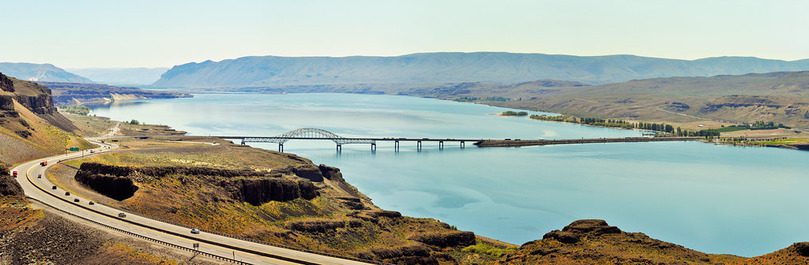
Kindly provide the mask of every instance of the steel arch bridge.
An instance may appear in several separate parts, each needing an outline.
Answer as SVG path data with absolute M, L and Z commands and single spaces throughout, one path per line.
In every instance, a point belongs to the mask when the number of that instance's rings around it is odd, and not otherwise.
M 351 144 L 374 144 L 377 142 L 373 139 L 365 138 L 348 138 L 340 136 L 332 132 L 323 129 L 313 128 L 299 128 L 276 136 L 268 137 L 245 137 L 241 139 L 243 143 L 251 142 L 256 143 L 270 143 L 283 144 L 291 140 L 329 140 L 338 145 Z
M 242 145 L 249 143 L 271 143 L 278 144 L 278 151 L 283 152 L 285 143 L 292 140 L 323 140 L 335 142 L 338 154 L 342 150 L 342 146 L 348 144 L 369 144 L 372 151 L 376 152 L 377 142 L 390 142 L 394 143 L 394 151 L 399 152 L 400 142 L 415 142 L 418 151 L 422 151 L 422 142 L 434 142 L 438 143 L 439 150 L 443 150 L 444 146 L 444 142 L 458 142 L 461 149 L 465 148 L 466 142 L 472 142 L 477 143 L 483 141 L 483 139 L 462 138 L 419 138 L 387 137 L 344 137 L 323 129 L 313 128 L 300 128 L 275 136 L 213 136 L 218 138 L 227 139 L 240 140 Z

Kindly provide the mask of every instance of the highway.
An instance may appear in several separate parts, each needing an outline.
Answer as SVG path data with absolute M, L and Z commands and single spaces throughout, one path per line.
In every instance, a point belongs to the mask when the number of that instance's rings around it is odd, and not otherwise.
M 57 214 L 75 217 L 133 236 L 182 249 L 197 251 L 201 254 L 226 263 L 251 264 L 369 264 L 369 263 L 267 245 L 209 233 L 203 231 L 198 234 L 192 234 L 190 228 L 154 220 L 97 203 L 89 206 L 89 200 L 72 195 L 67 196 L 65 191 L 57 187 L 47 179 L 45 170 L 61 161 L 83 157 L 82 151 L 39 159 L 24 163 L 11 170 L 18 172 L 17 180 L 23 188 L 26 196 L 40 203 L 55 209 Z M 108 152 L 117 148 L 117 145 L 103 143 L 97 139 L 87 139 L 102 147 L 84 151 L 84 156 Z M 40 166 L 41 161 L 47 161 L 47 166 Z M 118 215 L 122 213 L 126 215 L 122 218 Z M 194 244 L 198 244 L 198 248 L 194 249 Z M 73 201 L 78 198 L 78 202 Z

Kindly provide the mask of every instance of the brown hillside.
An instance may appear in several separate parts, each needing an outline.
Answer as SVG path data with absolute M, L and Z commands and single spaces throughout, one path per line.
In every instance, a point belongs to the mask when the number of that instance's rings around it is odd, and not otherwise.
M 77 146 L 83 148 L 90 147 L 89 143 L 72 133 L 76 128 L 69 120 L 56 111 L 49 90 L 41 87 L 35 83 L 13 79 L 0 74 L 0 147 L 0 162 L 14 164 L 23 161 L 60 153 L 68 146 Z

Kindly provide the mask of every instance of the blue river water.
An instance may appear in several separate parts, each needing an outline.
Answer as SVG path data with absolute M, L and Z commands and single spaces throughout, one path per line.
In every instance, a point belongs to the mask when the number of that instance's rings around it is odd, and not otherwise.
M 393 145 L 381 143 L 376 153 L 371 153 L 367 145 L 345 146 L 341 155 L 336 154 L 333 143 L 292 141 L 285 144 L 285 151 L 302 155 L 314 161 L 341 168 L 347 180 L 373 199 L 381 207 L 412 216 L 436 218 L 478 234 L 518 244 L 541 238 L 544 233 L 583 218 L 604 219 L 626 231 L 643 232 L 653 237 L 705 252 L 755 256 L 783 248 L 794 242 L 809 240 L 809 192 L 809 152 L 770 148 L 745 148 L 690 142 L 594 144 L 513 148 L 477 148 L 469 144 L 465 150 L 449 143 L 440 151 L 436 144 L 425 143 L 423 152 L 416 152 L 415 144 L 403 143 L 400 153 L 393 152 Z M 416 137 L 452 137 L 546 139 L 638 136 L 641 132 L 530 120 L 526 117 L 502 117 L 495 114 L 508 109 L 474 104 L 398 96 L 338 94 L 199 94 L 195 98 L 141 101 L 94 108 L 92 113 L 118 120 L 135 120 L 155 124 L 166 124 L 194 135 L 249 135 L 272 136 L 303 127 L 323 128 L 343 136 Z M 254 145 L 275 151 L 276 144 Z

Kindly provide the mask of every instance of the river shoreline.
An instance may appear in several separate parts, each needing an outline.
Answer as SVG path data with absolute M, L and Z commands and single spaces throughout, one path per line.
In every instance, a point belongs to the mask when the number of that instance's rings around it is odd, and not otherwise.
M 626 212 L 649 212 L 644 205 L 629 205 L 620 213 L 608 210 L 611 205 L 624 205 L 624 197 L 639 199 L 655 194 L 677 193 L 692 198 L 708 197 L 722 206 L 729 197 L 735 205 L 748 200 L 735 195 L 747 193 L 747 186 L 759 186 L 756 175 L 743 167 L 771 165 L 775 162 L 739 162 L 764 155 L 771 160 L 787 161 L 768 171 L 774 176 L 791 179 L 796 176 L 792 168 L 803 161 L 803 156 L 776 151 L 716 147 L 695 143 L 576 145 L 560 147 L 503 149 L 473 148 L 463 151 L 452 145 L 442 151 L 429 143 L 423 152 L 417 152 L 414 145 L 403 145 L 401 152 L 395 153 L 392 146 L 382 145 L 374 155 L 366 146 L 348 146 L 341 156 L 335 155 L 332 143 L 295 142 L 285 145 L 287 150 L 324 164 L 336 165 L 345 171 L 350 182 L 370 196 L 383 208 L 400 210 L 408 216 L 437 217 L 462 229 L 515 243 L 534 240 L 546 232 L 580 218 L 600 217 L 630 231 L 644 231 L 657 238 L 713 253 L 730 253 L 753 256 L 783 245 L 761 248 L 736 245 L 729 240 L 702 236 L 684 238 L 679 236 L 690 229 L 677 224 L 659 225 L 666 220 L 698 213 L 676 206 L 689 203 L 690 199 L 667 200 L 654 208 L 673 207 L 669 213 L 626 220 Z M 133 118 L 151 123 L 170 124 L 195 135 L 222 134 L 273 135 L 296 128 L 321 127 L 347 136 L 470 137 L 516 138 L 529 139 L 537 136 L 548 139 L 640 136 L 637 131 L 551 123 L 529 122 L 522 119 L 497 117 L 495 113 L 507 110 L 478 104 L 450 104 L 442 100 L 424 100 L 417 97 L 373 96 L 331 94 L 313 95 L 200 95 L 194 98 L 129 105 L 94 110 L 96 114 L 126 120 Z M 695 191 L 689 179 L 711 174 L 698 180 L 705 185 L 721 180 L 731 193 L 720 198 Z M 730 215 L 718 213 L 713 217 L 700 220 L 702 226 L 724 235 Z M 777 224 L 783 216 L 774 213 L 762 219 Z M 616 194 L 614 189 L 605 187 L 632 187 L 630 192 Z M 663 187 L 652 185 L 652 179 L 666 179 L 668 184 Z M 700 165 L 698 172 L 679 172 L 692 165 Z M 753 227 L 738 224 L 729 226 L 752 232 Z M 789 187 L 779 186 L 780 194 L 794 194 Z M 479 214 L 490 209 L 501 209 L 487 217 Z M 276 150 L 275 145 L 259 145 L 262 149 Z M 726 238 L 741 238 L 746 233 L 737 233 Z M 174 111 L 170 117 L 163 115 L 168 107 Z M 208 114 L 193 111 L 204 106 Z M 253 120 L 235 119 L 231 117 L 248 117 Z M 593 201 L 604 196 L 611 198 Z M 640 166 L 643 170 L 629 170 Z M 781 203 L 775 198 L 768 201 Z

